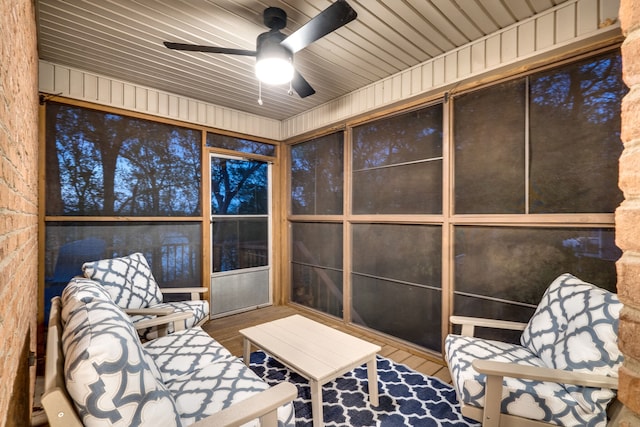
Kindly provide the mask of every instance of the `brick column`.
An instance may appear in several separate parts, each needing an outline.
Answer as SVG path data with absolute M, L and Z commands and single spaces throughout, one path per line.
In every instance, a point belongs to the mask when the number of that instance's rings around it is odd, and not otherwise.
M 29 426 L 31 419 L 31 407 L 36 371 L 29 363 L 30 353 L 36 350 L 37 323 L 38 221 L 38 81 L 37 40 L 35 14 L 35 0 L 0 0 L 0 427 Z
M 621 0 L 619 14 L 622 29 L 625 40 L 622 45 L 623 79 L 630 90 L 623 100 L 621 115 L 621 136 L 624 146 L 619 165 L 619 185 L 624 194 L 625 199 L 616 212 L 616 243 L 624 253 L 617 264 L 618 283 L 617 288 L 619 297 L 624 304 L 621 314 L 619 332 L 619 346 L 625 357 L 624 364 L 620 371 L 618 399 L 625 405 L 624 415 L 619 425 L 624 427 L 640 425 L 640 3 L 636 0 Z

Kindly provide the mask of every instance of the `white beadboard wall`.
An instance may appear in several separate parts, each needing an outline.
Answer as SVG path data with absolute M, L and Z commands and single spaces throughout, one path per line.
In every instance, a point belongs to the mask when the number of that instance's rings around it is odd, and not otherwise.
M 39 65 L 39 88 L 41 92 L 152 115 L 269 139 L 281 140 L 281 122 L 277 120 L 258 116 L 142 86 L 40 60 Z
M 515 24 L 502 30 L 387 78 L 306 112 L 282 121 L 282 138 L 286 139 L 327 126 L 395 104 L 442 91 L 467 81 L 539 58 L 616 36 L 621 33 L 618 18 L 619 0 L 577 0 L 568 2 L 530 19 Z
M 618 16 L 619 0 L 576 0 L 564 3 L 555 8 L 449 52 L 282 122 L 207 103 L 177 95 L 44 61 L 39 62 L 39 88 L 42 92 L 177 120 L 269 139 L 283 140 L 402 102 L 442 91 L 469 80 L 542 57 L 620 35 Z M 608 19 L 611 24 L 603 26 Z

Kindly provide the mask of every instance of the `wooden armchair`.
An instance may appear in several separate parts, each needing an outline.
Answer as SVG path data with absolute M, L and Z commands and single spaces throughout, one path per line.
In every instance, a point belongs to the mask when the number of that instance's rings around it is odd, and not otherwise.
M 511 426 L 526 427 L 556 425 L 568 426 L 603 425 L 617 416 L 621 406 L 615 398 L 618 381 L 617 372 L 623 360 L 617 345 L 617 325 L 621 305 L 616 295 L 581 281 L 573 276 L 566 274 L 559 277 L 549 286 L 529 323 L 451 316 L 451 324 L 461 325 L 461 335 L 448 335 L 445 344 L 446 357 L 455 389 L 462 407 L 463 415 L 482 422 L 485 427 Z M 520 344 L 505 343 L 474 337 L 475 327 L 496 328 L 523 331 Z

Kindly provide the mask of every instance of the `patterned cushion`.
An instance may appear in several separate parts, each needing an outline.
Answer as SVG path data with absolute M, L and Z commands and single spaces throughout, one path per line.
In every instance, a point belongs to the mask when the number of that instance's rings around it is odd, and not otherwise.
M 617 336 L 619 313 L 622 307 L 617 295 L 580 280 L 570 274 L 562 274 L 547 289 L 521 337 L 521 343 L 543 360 L 546 365 L 550 367 L 617 377 L 617 373 L 623 359 L 617 343 Z
M 84 263 L 82 267 L 85 276 L 101 283 L 106 289 L 115 303 L 123 308 L 145 308 L 162 302 L 162 294 L 152 274 L 149 266 L 144 256 L 140 253 L 135 253 L 128 256 Z
M 65 375 L 66 387 L 85 426 L 166 426 L 180 426 L 181 422 L 174 399 L 162 382 L 151 357 L 143 350 L 136 333 L 127 316 L 111 301 L 98 300 L 84 301 L 71 298 L 68 305 L 63 305 L 62 316 L 65 326 L 62 337 L 62 345 L 65 356 Z
M 72 299 L 77 301 L 88 302 L 95 300 L 112 301 L 110 294 L 97 282 L 91 279 L 80 277 L 75 277 L 70 280 L 68 284 L 64 289 L 61 296 L 62 302 L 63 305 L 71 303 Z
M 199 327 L 195 327 L 177 332 L 148 342 L 143 345 L 148 354 L 153 358 L 160 371 L 164 382 L 173 380 L 220 360 L 235 359 L 233 355 L 224 347 L 212 338 Z
M 266 383 L 259 378 L 256 374 L 237 358 L 221 359 L 198 370 L 170 380 L 166 384 L 174 397 L 184 425 L 189 425 L 229 406 L 234 403 L 239 402 L 269 387 Z M 278 426 L 295 426 L 294 412 L 293 405 L 290 403 L 278 408 Z M 243 427 L 253 426 L 258 427 L 260 424 L 258 419 L 243 425 Z

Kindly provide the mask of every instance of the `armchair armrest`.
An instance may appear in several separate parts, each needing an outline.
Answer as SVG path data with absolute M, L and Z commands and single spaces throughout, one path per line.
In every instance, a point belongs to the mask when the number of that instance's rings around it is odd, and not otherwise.
M 582 386 L 604 388 L 617 389 L 618 385 L 618 379 L 613 377 L 580 372 L 542 367 L 528 366 L 512 363 L 476 359 L 472 362 L 472 366 L 479 372 L 488 375 L 545 381 L 567 384 L 573 384 Z
M 476 359 L 472 363 L 473 368 L 478 372 L 486 375 L 485 399 L 482 426 L 491 427 L 498 426 L 500 421 L 500 413 L 502 396 L 503 378 L 507 377 L 527 379 L 567 384 L 574 384 L 584 386 L 617 389 L 619 379 L 611 377 L 580 372 L 567 371 L 543 367 L 526 366 L 512 363 Z
M 191 425 L 191 427 L 239 426 L 246 423 L 252 419 L 259 418 L 263 427 L 275 427 L 278 425 L 277 416 L 277 408 L 293 400 L 297 395 L 297 389 L 295 385 L 287 382 L 283 382 L 260 393 L 230 406 L 221 411 L 210 416 Z
M 191 300 L 201 300 L 201 294 L 205 293 L 209 290 L 205 287 L 185 287 L 183 288 L 160 288 L 162 293 L 172 294 L 189 293 Z
M 149 315 L 164 316 L 173 313 L 174 309 L 169 307 L 165 308 L 149 308 L 127 309 L 123 309 L 124 312 L 129 315 Z
M 175 331 L 182 330 L 185 328 L 185 324 L 184 320 L 186 320 L 193 317 L 193 313 L 189 311 L 184 312 L 172 313 L 167 315 L 155 317 L 156 318 L 142 320 L 134 323 L 134 327 L 138 330 L 154 327 L 157 327 L 158 336 L 166 336 L 168 333 L 168 326 L 173 322 Z
M 462 325 L 462 329 L 461 334 L 464 336 L 474 336 L 475 327 L 483 327 L 514 330 L 524 330 L 527 324 L 526 323 L 493 319 L 458 316 L 450 316 L 450 323 L 455 324 Z

